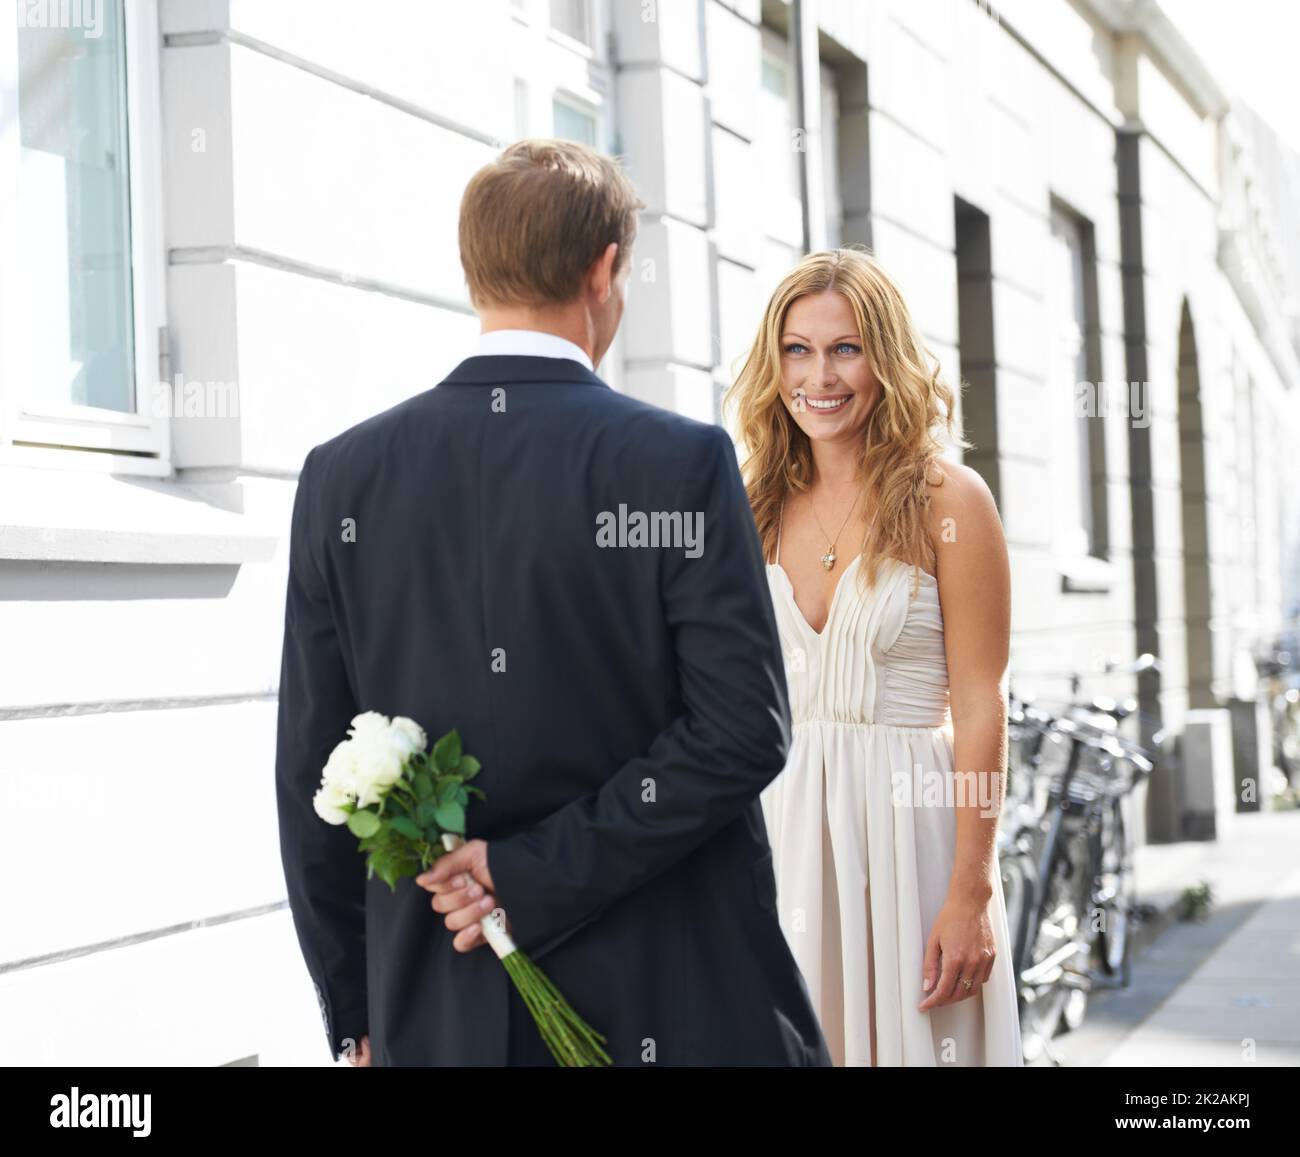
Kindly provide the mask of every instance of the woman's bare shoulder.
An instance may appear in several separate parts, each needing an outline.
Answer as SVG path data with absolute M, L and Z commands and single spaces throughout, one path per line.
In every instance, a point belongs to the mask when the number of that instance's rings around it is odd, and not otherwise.
M 928 499 L 927 530 L 936 555 L 944 545 L 960 541 L 964 531 L 979 537 L 995 526 L 1001 530 L 1000 518 L 991 490 L 983 477 L 971 467 L 944 459 L 935 459 L 928 472 L 925 490 Z

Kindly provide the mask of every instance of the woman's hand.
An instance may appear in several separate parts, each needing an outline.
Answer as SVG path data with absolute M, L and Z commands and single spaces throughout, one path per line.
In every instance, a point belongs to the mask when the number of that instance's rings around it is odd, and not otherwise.
M 988 911 L 989 898 L 967 899 L 950 896 L 940 911 L 927 942 L 923 970 L 923 989 L 929 993 L 918 1006 L 918 1011 L 926 1011 L 978 995 L 991 974 L 996 957 L 995 943 Z

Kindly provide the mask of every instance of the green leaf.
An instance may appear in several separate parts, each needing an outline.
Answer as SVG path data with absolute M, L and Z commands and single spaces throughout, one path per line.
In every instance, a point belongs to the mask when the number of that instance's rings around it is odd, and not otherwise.
M 435 821 L 437 806 L 437 802 L 427 801 L 420 803 L 414 814 L 415 821 L 421 828 L 426 828 Z
M 455 802 L 459 803 L 463 807 L 468 806 L 469 798 L 467 789 L 462 785 L 457 785 L 454 795 Z
M 365 808 L 352 813 L 347 820 L 347 826 L 352 833 L 360 838 L 364 838 L 374 835 L 381 828 L 381 822 L 378 816 Z
M 391 826 L 393 830 L 410 839 L 415 840 L 422 839 L 421 828 L 407 816 L 398 816 L 391 821 Z
M 453 729 L 437 741 L 433 749 L 434 760 L 438 768 L 443 771 L 450 771 L 458 765 L 461 759 L 461 741 L 457 730 Z
M 412 783 L 417 799 L 422 801 L 428 799 L 433 793 L 433 778 L 425 772 L 419 772 L 413 778 Z
M 435 813 L 436 821 L 443 830 L 457 834 L 464 835 L 465 821 L 464 808 L 458 803 L 452 802 L 440 806 Z
M 465 781 L 474 777 L 481 769 L 481 765 L 478 759 L 470 755 L 462 755 L 457 771 Z

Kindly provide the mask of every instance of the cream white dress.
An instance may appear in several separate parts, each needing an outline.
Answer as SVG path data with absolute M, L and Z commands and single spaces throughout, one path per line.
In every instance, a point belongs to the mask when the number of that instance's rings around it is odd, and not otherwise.
M 780 557 L 779 532 L 776 559 L 767 570 L 784 657 L 793 723 L 788 765 L 760 796 L 774 858 L 781 926 L 804 976 L 836 1066 L 1014 1066 L 1023 1064 L 1006 910 L 995 857 L 990 913 L 998 958 L 979 995 L 925 1012 L 919 1011 L 925 944 L 948 891 L 957 835 L 947 668 L 937 579 L 893 558 L 880 564 L 876 585 L 859 595 L 857 555 L 842 571 L 822 633 L 814 632 L 797 605 Z

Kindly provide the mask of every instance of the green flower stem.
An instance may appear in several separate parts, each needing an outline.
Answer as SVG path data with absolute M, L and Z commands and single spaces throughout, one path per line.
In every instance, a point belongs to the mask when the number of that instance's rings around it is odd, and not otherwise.
M 592 1029 L 571 1007 L 546 976 L 526 955 L 517 950 L 502 959 L 507 971 L 535 1021 L 544 1041 L 559 1065 L 563 1067 L 587 1067 L 612 1064 L 612 1060 L 598 1042 L 605 1042 L 606 1038 Z

